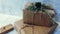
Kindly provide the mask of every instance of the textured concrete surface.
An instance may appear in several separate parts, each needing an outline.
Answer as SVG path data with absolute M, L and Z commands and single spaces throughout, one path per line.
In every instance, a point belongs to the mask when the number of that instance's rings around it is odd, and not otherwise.
M 9 24 L 13 24 L 13 27 L 15 22 L 15 21 L 20 20 L 21 17 L 11 15 L 7 15 L 3 14 L 0 13 L 0 28 L 4 26 Z M 13 34 L 11 33 L 16 34 L 17 34 L 16 30 L 14 30 L 8 33 L 9 34 Z

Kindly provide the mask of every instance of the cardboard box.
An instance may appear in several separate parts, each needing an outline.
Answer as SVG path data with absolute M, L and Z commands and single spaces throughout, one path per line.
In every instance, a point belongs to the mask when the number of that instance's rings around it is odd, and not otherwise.
M 15 25 L 16 30 L 18 33 L 19 34 L 53 34 L 58 24 L 56 22 L 53 26 L 49 27 L 39 26 L 32 25 L 34 26 L 31 25 L 28 25 L 23 23 L 23 20 L 20 20 L 16 22 Z M 23 27 L 23 25 L 24 25 L 24 26 Z

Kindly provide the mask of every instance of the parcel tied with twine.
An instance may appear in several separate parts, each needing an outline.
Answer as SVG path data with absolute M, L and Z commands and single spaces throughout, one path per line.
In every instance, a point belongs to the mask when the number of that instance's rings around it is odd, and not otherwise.
M 53 7 L 47 4 L 43 4 L 39 2 L 35 2 L 37 3 L 28 3 L 23 11 L 23 22 L 26 24 L 34 25 L 45 26 L 50 26 L 54 24 L 55 22 L 52 18 L 54 17 L 55 13 L 53 8 L 51 8 Z

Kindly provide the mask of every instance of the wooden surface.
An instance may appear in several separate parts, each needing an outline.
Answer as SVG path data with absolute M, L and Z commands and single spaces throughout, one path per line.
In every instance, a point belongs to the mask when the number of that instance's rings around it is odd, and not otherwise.
M 13 26 L 10 24 L 1 28 L 0 29 L 0 34 L 5 34 L 13 30 Z
M 53 32 L 54 32 L 57 25 L 57 24 L 52 25 L 54 26 L 49 27 L 37 26 L 32 27 L 30 26 L 31 27 L 26 27 L 23 29 L 25 32 L 25 34 L 53 34 Z
M 53 26 L 49 27 L 40 26 L 36 26 L 34 25 L 33 27 L 30 25 L 23 26 L 26 24 L 23 24 L 23 20 L 19 20 L 21 21 L 17 21 L 15 24 L 15 27 L 18 33 L 21 34 L 34 34 L 32 33 L 37 34 L 53 34 L 58 24 L 56 22 Z M 27 28 L 27 26 L 28 26 L 28 27 Z M 23 27 L 25 28 L 22 28 Z

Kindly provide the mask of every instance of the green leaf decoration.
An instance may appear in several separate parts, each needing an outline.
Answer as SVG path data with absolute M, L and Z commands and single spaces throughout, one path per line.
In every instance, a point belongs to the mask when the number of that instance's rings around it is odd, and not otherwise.
M 26 9 L 34 12 L 38 12 L 38 10 L 41 10 L 41 7 L 37 8 L 35 5 L 35 3 L 30 3 L 33 5 L 31 6 L 30 6 Z

